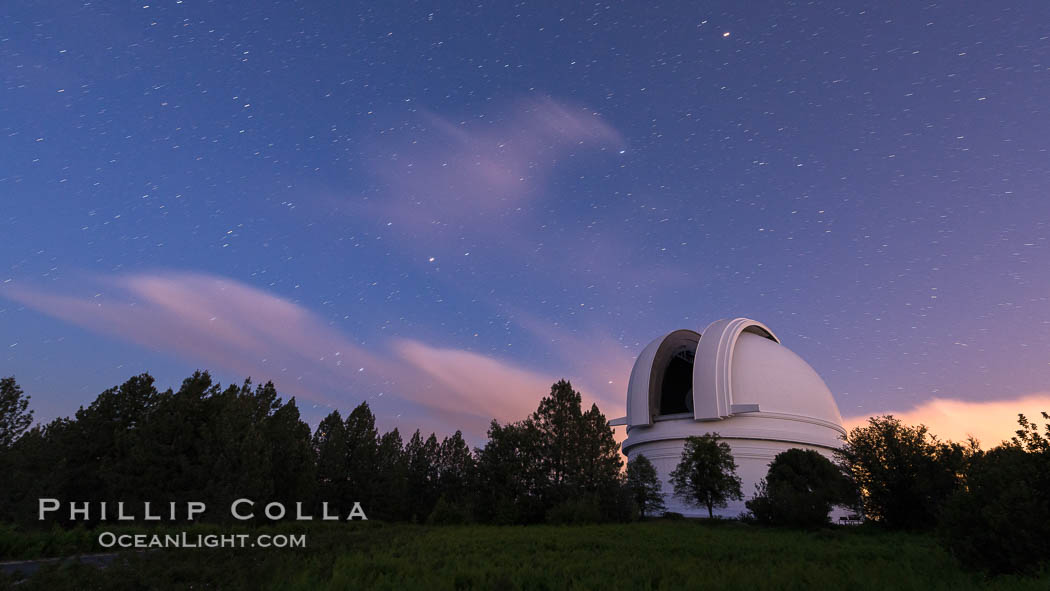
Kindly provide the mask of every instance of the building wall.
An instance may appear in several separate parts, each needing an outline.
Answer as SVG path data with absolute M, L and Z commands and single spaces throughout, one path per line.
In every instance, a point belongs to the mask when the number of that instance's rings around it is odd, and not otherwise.
M 670 474 L 680 462 L 687 434 L 700 435 L 716 429 L 704 429 L 705 424 L 688 419 L 657 423 L 642 434 L 634 430 L 624 443 L 625 452 L 630 461 L 640 454 L 645 455 L 653 464 L 661 480 L 667 509 L 691 517 L 707 517 L 706 507 L 693 507 L 673 494 L 673 486 L 670 482 Z M 777 454 L 792 448 L 815 450 L 834 462 L 832 447 L 799 441 L 741 438 L 728 436 L 719 438 L 730 445 L 734 459 L 737 464 L 737 474 L 741 479 L 741 488 L 744 498 L 739 501 L 730 501 L 726 507 L 714 510 L 717 516 L 735 518 L 746 511 L 745 501 L 754 496 L 757 483 L 766 476 L 769 465 Z M 836 509 L 831 515 L 834 522 L 846 511 Z M 823 443 L 828 437 L 810 437 Z M 712 425 L 726 427 L 729 420 Z M 631 441 L 632 435 L 636 441 Z

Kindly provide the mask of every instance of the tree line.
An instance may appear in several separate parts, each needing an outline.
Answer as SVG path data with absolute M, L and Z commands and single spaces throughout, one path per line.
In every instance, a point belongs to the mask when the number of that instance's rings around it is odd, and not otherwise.
M 346 511 L 358 501 L 371 519 L 442 523 L 469 522 L 521 524 L 549 521 L 629 520 L 634 509 L 623 485 L 620 449 L 597 406 L 583 411 L 580 394 L 565 380 L 554 384 L 533 414 L 521 421 L 504 425 L 492 420 L 485 446 L 472 450 L 459 431 L 442 439 L 419 432 L 403 435 L 397 428 L 380 434 L 368 403 L 361 403 L 344 417 L 337 409 L 324 418 L 313 431 L 302 419 L 294 398 L 283 402 L 272 383 L 253 386 L 250 380 L 223 388 L 206 372 L 196 372 L 176 390 L 158 391 L 151 375 L 141 374 L 101 393 L 92 403 L 71 416 L 33 427 L 29 399 L 11 376 L 0 381 L 0 469 L 4 475 L 0 519 L 25 525 L 37 519 L 37 498 L 82 502 L 120 501 L 134 505 L 149 501 L 154 506 L 197 501 L 222 508 L 240 497 L 292 506 L 298 501 L 317 514 L 325 501 L 335 511 Z M 218 511 L 205 518 L 230 519 L 229 515 Z
M 999 573 L 1035 572 L 1050 565 L 1050 422 L 1042 427 L 1019 414 L 1016 435 L 987 451 L 972 437 L 964 443 L 939 440 L 923 426 L 910 426 L 891 416 L 871 417 L 866 425 L 852 429 L 835 452 L 835 462 L 812 450 L 790 449 L 775 456 L 764 479 L 757 484 L 754 496 L 745 503 L 749 511 L 741 517 L 764 525 L 812 528 L 828 525 L 830 511 L 834 505 L 855 511 L 879 528 L 932 532 L 961 563 Z M 692 449 L 703 444 L 708 450 L 708 469 L 714 473 L 704 481 L 717 507 L 729 498 L 743 498 L 728 447 L 709 434 L 703 438 L 689 438 L 680 467 L 671 475 L 676 494 L 695 491 L 696 483 L 683 482 L 682 469 Z M 1042 418 L 1050 421 L 1050 415 L 1043 411 Z
M 178 502 L 199 501 L 222 507 L 241 497 L 293 506 L 300 501 L 317 514 L 323 502 L 343 512 L 359 501 L 370 519 L 440 524 L 463 523 L 521 524 L 620 521 L 664 515 L 665 492 L 651 462 L 638 454 L 625 469 L 618 444 L 597 405 L 584 410 L 581 397 L 566 380 L 555 383 L 531 415 L 515 423 L 490 422 L 485 445 L 471 449 L 459 431 L 442 439 L 416 431 L 405 439 L 397 428 L 380 434 L 368 404 L 363 402 L 345 416 L 334 410 L 313 430 L 302 420 L 294 398 L 283 402 L 272 383 L 221 387 L 205 372 L 196 372 L 175 390 L 158 391 L 151 376 L 142 373 L 103 393 L 72 416 L 33 426 L 27 397 L 12 377 L 0 379 L 0 469 L 5 484 L 0 492 L 0 520 L 29 526 L 36 518 L 37 498 L 52 497 L 70 501 Z M 878 528 L 933 531 L 963 563 L 1008 573 L 1036 569 L 1050 557 L 1050 423 L 1043 429 L 1020 414 L 1017 436 L 985 451 L 972 439 L 964 443 L 940 441 L 922 426 L 908 426 L 892 416 L 875 417 L 846 434 L 834 462 L 813 450 L 791 449 L 776 456 L 748 501 L 743 519 L 762 525 L 811 528 L 829 526 L 829 510 L 836 505 L 857 513 Z M 673 494 L 713 516 L 713 509 L 744 498 L 730 447 L 713 433 L 688 438 L 678 467 L 669 475 Z M 230 519 L 227 513 L 215 512 L 208 518 Z

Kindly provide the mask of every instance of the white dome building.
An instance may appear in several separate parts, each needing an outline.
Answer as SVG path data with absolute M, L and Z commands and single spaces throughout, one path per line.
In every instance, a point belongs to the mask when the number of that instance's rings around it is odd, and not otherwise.
M 627 425 L 627 436 L 621 447 L 630 460 L 643 454 L 653 463 L 662 482 L 667 510 L 689 516 L 706 517 L 706 509 L 689 505 L 674 495 L 669 476 L 680 461 L 686 437 L 714 432 L 731 447 L 745 500 L 731 502 L 715 514 L 733 518 L 745 511 L 744 501 L 753 497 L 756 484 L 765 477 L 769 464 L 777 454 L 791 448 L 813 449 L 833 460 L 832 451 L 839 446 L 845 432 L 836 402 L 822 379 L 805 361 L 782 344 L 772 331 L 757 321 L 739 318 L 715 321 L 700 334 L 691 330 L 677 330 L 652 341 L 640 354 L 633 367 L 627 392 L 627 416 L 610 421 L 610 425 Z

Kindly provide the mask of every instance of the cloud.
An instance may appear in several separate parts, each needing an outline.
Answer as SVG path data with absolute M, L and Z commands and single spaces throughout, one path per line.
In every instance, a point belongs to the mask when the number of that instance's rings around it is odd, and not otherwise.
M 577 333 L 523 313 L 515 314 L 517 323 L 548 350 L 559 365 L 557 372 L 528 367 L 519 363 L 453 347 L 440 347 L 410 339 L 397 339 L 366 349 L 313 313 L 295 303 L 233 280 L 203 274 L 170 272 L 95 278 L 99 293 L 92 296 L 72 296 L 10 283 L 0 294 L 39 311 L 83 327 L 216 368 L 275 382 L 281 391 L 323 404 L 346 404 L 348 394 L 361 399 L 380 389 L 419 406 L 405 411 L 433 426 L 437 420 L 479 438 L 492 418 L 505 422 L 519 420 L 531 413 L 556 379 L 567 378 L 583 394 L 585 405 L 596 402 L 609 419 L 623 414 L 623 394 L 633 358 L 616 339 L 595 330 Z M 1050 392 L 1039 392 L 1008 400 L 975 401 L 935 398 L 906 411 L 885 411 L 910 424 L 924 424 L 940 438 L 961 441 L 972 434 L 987 448 L 1013 436 L 1019 411 L 1034 419 L 1050 407 Z M 867 416 L 845 418 L 847 429 L 866 423 Z
M 112 335 L 155 350 L 173 353 L 185 359 L 275 382 L 282 390 L 320 402 L 333 402 L 332 393 L 355 389 L 366 391 L 374 372 L 385 372 L 381 359 L 357 345 L 296 304 L 232 280 L 196 273 L 168 273 L 95 278 L 100 293 L 92 297 L 60 295 L 31 287 L 11 286 L 2 294 L 33 309 L 100 333 Z
M 587 399 L 596 403 L 608 418 L 616 418 L 626 413 L 626 386 L 636 356 L 634 352 L 626 350 L 621 342 L 604 331 L 593 327 L 577 332 L 521 310 L 516 310 L 513 314 L 516 323 L 541 343 L 564 368 L 576 388 L 585 394 Z
M 448 430 L 460 429 L 478 439 L 493 418 L 505 423 L 528 417 L 556 380 L 568 377 L 583 394 L 586 406 L 595 401 L 610 418 L 623 408 L 607 402 L 612 399 L 605 381 L 609 375 L 630 371 L 629 360 L 610 354 L 611 344 L 574 336 L 555 327 L 529 328 L 540 340 L 547 340 L 556 357 L 566 361 L 568 373 L 529 368 L 521 364 L 457 348 L 438 347 L 413 339 L 395 339 L 367 349 L 302 306 L 239 282 L 202 273 L 159 273 L 95 277 L 92 282 L 98 293 L 92 296 L 73 296 L 24 285 L 7 285 L 0 294 L 38 311 L 86 328 L 216 369 L 274 382 L 282 393 L 343 408 L 360 400 L 385 390 L 387 405 L 396 396 L 416 407 L 395 406 L 391 415 L 403 412 L 419 425 L 447 424 Z
M 547 178 L 557 166 L 574 157 L 581 148 L 589 150 L 619 149 L 625 142 L 621 134 L 591 111 L 549 98 L 521 100 L 511 108 L 512 114 L 504 119 L 476 119 L 471 122 L 455 122 L 432 113 L 424 115 L 422 124 L 377 144 L 371 165 L 374 172 L 387 188 L 386 196 L 376 212 L 417 229 L 460 231 L 462 224 L 469 223 L 475 231 L 482 229 L 474 224 L 483 219 L 500 227 L 513 225 L 507 214 L 525 202 L 543 197 Z
M 417 382 L 410 396 L 422 404 L 449 412 L 475 415 L 504 422 L 520 420 L 535 410 L 540 398 L 548 392 L 555 378 L 543 372 L 528 370 L 504 361 L 460 349 L 433 347 L 417 341 L 401 339 L 396 342 L 395 349 L 403 360 L 422 375 L 411 380 Z
M 942 440 L 964 441 L 971 434 L 980 441 L 983 448 L 988 449 L 1013 436 L 1017 428 L 1017 415 L 1022 412 L 1030 419 L 1041 419 L 1040 412 L 1050 412 L 1050 392 L 1038 392 L 1011 399 L 988 401 L 970 401 L 942 398 L 933 398 L 907 411 L 891 411 L 876 413 L 878 415 L 891 414 L 906 424 L 923 424 Z M 856 416 L 843 419 L 848 430 L 866 424 L 869 417 Z

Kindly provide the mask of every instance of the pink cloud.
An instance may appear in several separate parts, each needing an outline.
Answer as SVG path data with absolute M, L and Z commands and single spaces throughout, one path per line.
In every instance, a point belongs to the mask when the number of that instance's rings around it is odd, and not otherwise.
M 574 336 L 562 341 L 558 339 L 552 343 L 559 359 L 565 362 L 564 370 L 559 372 L 525 368 L 515 363 L 459 349 L 433 347 L 416 341 L 400 340 L 395 344 L 396 351 L 412 370 L 403 386 L 410 385 L 411 399 L 432 408 L 450 424 L 460 425 L 477 436 L 483 435 L 491 418 L 503 423 L 524 419 L 536 410 L 541 398 L 549 393 L 551 385 L 559 379 L 568 379 L 581 394 L 584 411 L 595 402 L 608 419 L 623 416 L 625 407 L 625 383 L 631 367 L 630 361 L 616 356 L 598 362 L 594 347 L 598 343 L 590 342 L 591 348 L 574 349 L 581 341 Z M 627 434 L 620 429 L 615 435 L 618 442 Z M 622 375 L 623 379 L 619 381 L 606 378 Z M 598 351 L 607 352 L 608 348 L 597 346 Z
M 414 340 L 399 340 L 394 344 L 398 355 L 420 374 L 411 380 L 417 382 L 413 399 L 428 406 L 449 412 L 475 415 L 487 419 L 494 418 L 502 422 L 521 420 L 535 410 L 541 397 L 549 391 L 551 384 L 558 379 L 547 373 L 525 369 L 510 363 L 465 350 L 433 347 Z
M 573 382 L 575 388 L 585 395 L 586 404 L 597 403 L 602 412 L 610 419 L 622 416 L 626 411 L 626 393 L 627 383 L 637 353 L 632 349 L 626 349 L 620 341 L 602 330 L 593 328 L 576 332 L 550 321 L 522 311 L 517 311 L 513 315 L 517 324 L 545 345 L 563 367 L 567 377 Z
M 470 122 L 454 122 L 433 114 L 426 114 L 424 124 L 411 135 L 405 134 L 396 141 L 377 146 L 378 155 L 372 162 L 374 171 L 387 187 L 388 195 L 377 212 L 418 228 L 437 229 L 467 220 L 506 214 L 529 200 L 542 197 L 548 175 L 565 160 L 575 157 L 577 150 L 618 150 L 625 143 L 621 134 L 591 111 L 546 98 L 519 101 L 513 109 L 513 114 L 504 120 L 477 119 Z
M 343 407 L 379 390 L 417 404 L 425 413 L 406 409 L 418 425 L 446 425 L 448 431 L 461 429 L 477 438 L 483 436 L 491 418 L 504 422 L 521 420 L 530 414 L 557 379 L 569 378 L 583 394 L 586 406 L 595 401 L 610 418 L 622 414 L 623 399 L 614 392 L 623 383 L 610 377 L 630 372 L 630 359 L 615 350 L 610 341 L 575 336 L 556 327 L 533 323 L 526 329 L 549 343 L 557 358 L 565 362 L 559 371 L 547 371 L 457 348 L 440 348 L 416 340 L 398 339 L 367 350 L 302 306 L 230 279 L 195 273 L 155 273 L 95 278 L 100 293 L 92 297 L 63 295 L 34 287 L 14 285 L 5 286 L 1 294 L 28 307 L 100 333 L 126 340 L 150 349 L 173 354 L 207 368 L 222 369 L 261 381 L 272 380 L 282 392 L 313 401 Z
M 1017 415 L 1022 412 L 1030 419 L 1041 419 L 1040 412 L 1050 412 L 1050 392 L 1038 392 L 1011 399 L 988 401 L 967 401 L 943 398 L 931 399 L 909 410 L 881 412 L 877 415 L 891 414 L 910 425 L 923 424 L 941 440 L 965 441 L 971 435 L 978 439 L 984 449 L 993 447 L 1013 436 L 1017 428 Z M 847 429 L 865 425 L 869 419 L 866 415 L 843 418 Z
M 174 353 L 182 358 L 264 380 L 272 380 L 284 391 L 320 402 L 331 402 L 333 393 L 357 387 L 364 391 L 376 372 L 384 373 L 383 361 L 354 343 L 309 312 L 293 303 L 237 282 L 204 274 L 179 273 L 98 278 L 98 282 L 106 294 L 93 297 L 76 297 L 56 294 L 29 287 L 8 287 L 3 294 L 31 308 L 98 332 L 115 336 L 154 350 Z

